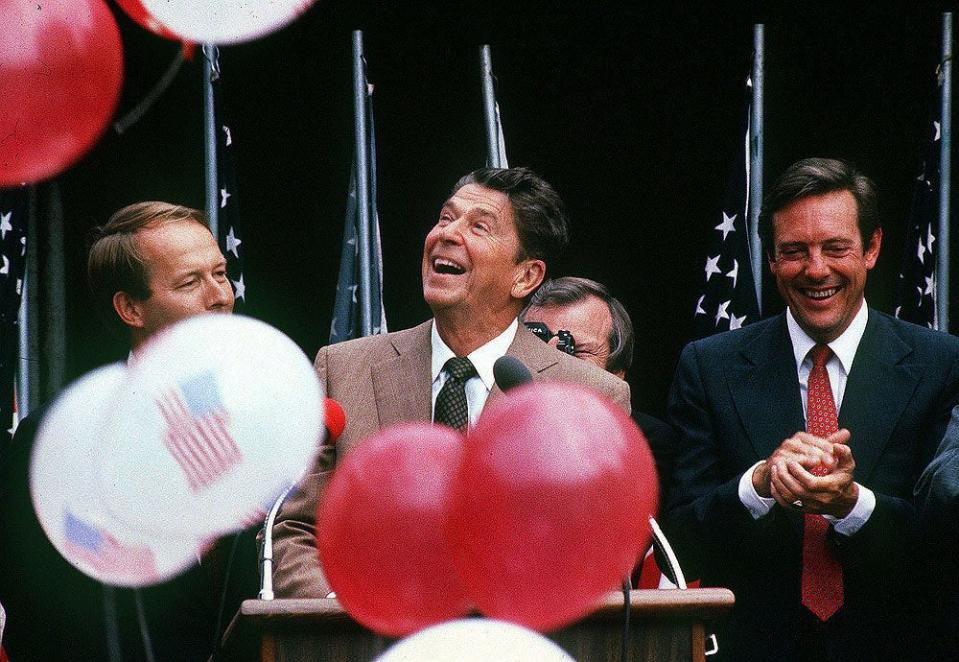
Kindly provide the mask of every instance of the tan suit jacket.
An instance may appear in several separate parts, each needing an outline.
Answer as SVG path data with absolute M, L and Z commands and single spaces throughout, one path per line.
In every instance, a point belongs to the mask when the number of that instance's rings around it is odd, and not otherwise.
M 342 456 L 361 440 L 384 427 L 404 421 L 430 421 L 432 416 L 431 367 L 431 320 L 416 327 L 389 334 L 372 336 L 324 347 L 317 354 L 315 366 L 327 395 L 340 403 L 346 413 L 347 425 L 336 445 L 336 454 Z M 290 497 L 281 509 L 274 528 L 274 589 L 278 597 L 324 597 L 330 590 L 319 564 L 315 540 L 315 516 L 317 501 L 331 474 L 328 455 L 320 457 L 314 472 L 304 479 L 297 494 Z M 516 357 L 528 367 L 534 380 L 575 382 L 593 388 L 630 411 L 630 392 L 628 384 L 589 362 L 569 356 L 544 343 L 520 325 L 507 353 Z M 493 387 L 489 402 L 503 396 L 497 385 Z

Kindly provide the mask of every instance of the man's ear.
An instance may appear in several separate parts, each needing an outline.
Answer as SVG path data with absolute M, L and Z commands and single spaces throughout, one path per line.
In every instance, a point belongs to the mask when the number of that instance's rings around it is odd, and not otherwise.
M 517 299 L 524 299 L 537 289 L 544 279 L 546 271 L 546 265 L 542 260 L 536 259 L 529 259 L 522 262 L 518 265 L 514 276 L 515 280 L 510 294 Z
M 112 301 L 113 307 L 121 322 L 125 325 L 132 328 L 142 328 L 145 324 L 141 308 L 138 301 L 125 292 L 119 291 L 113 295 Z

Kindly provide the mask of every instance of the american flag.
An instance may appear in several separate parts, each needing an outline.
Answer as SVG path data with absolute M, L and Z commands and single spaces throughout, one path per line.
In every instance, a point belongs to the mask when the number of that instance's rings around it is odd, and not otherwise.
M 73 557 L 97 571 L 115 577 L 127 577 L 142 581 L 154 580 L 158 578 L 155 557 L 149 548 L 141 546 L 124 545 L 110 534 L 83 520 L 68 511 L 64 512 L 63 531 L 66 547 Z
M 229 417 L 222 403 L 213 373 L 205 373 L 194 378 L 179 383 L 177 388 L 170 389 L 157 403 L 167 425 L 165 445 L 184 473 L 191 490 L 195 493 L 212 485 L 242 460 L 242 455 L 229 430 Z
M 363 336 L 361 307 L 367 303 L 360 300 L 360 249 L 359 234 L 362 230 L 358 204 L 358 190 L 356 184 L 356 160 L 354 156 L 351 174 L 341 253 L 341 260 L 329 340 L 330 344 Z M 372 85 L 367 84 L 366 102 L 369 198 L 368 207 L 370 213 L 369 242 L 369 268 L 371 324 L 371 334 L 387 333 L 387 327 L 382 292 L 382 258 L 377 207 L 376 154 L 372 99 Z
M 942 78 L 940 72 L 935 96 L 935 110 L 927 126 L 927 141 L 920 175 L 916 178 L 901 270 L 898 284 L 895 317 L 934 329 L 938 328 L 936 292 L 936 241 L 938 230 L 940 177 L 941 107 Z
M 743 110 L 739 131 L 743 139 L 731 164 L 723 206 L 715 213 L 709 250 L 705 261 L 701 293 L 694 306 L 694 334 L 697 339 L 722 331 L 737 329 L 759 318 L 759 312 L 751 269 L 748 227 L 749 154 L 750 136 L 749 124 L 751 92 L 751 82 L 747 79 L 743 95 Z
M 19 343 L 19 330 L 18 315 L 21 303 L 26 257 L 26 236 L 30 193 L 27 187 L 0 190 L 0 460 L 5 453 L 15 427 L 15 394 L 14 385 L 18 371 Z M 11 429 L 6 429 L 9 421 Z
M 219 195 L 218 212 L 218 242 L 227 262 L 227 273 L 235 292 L 234 312 L 241 312 L 246 304 L 246 298 L 241 245 L 243 241 L 243 229 L 241 225 L 239 199 L 237 191 L 234 144 L 235 138 L 222 97 L 220 80 L 221 74 L 218 58 L 214 47 L 213 73 L 211 77 L 216 133 L 217 186 Z

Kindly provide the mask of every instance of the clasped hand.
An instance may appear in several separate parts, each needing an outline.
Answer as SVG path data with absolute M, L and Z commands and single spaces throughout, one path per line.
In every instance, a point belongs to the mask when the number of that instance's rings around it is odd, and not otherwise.
M 775 499 L 781 506 L 804 513 L 829 515 L 839 518 L 845 517 L 853 509 L 858 497 L 858 486 L 854 481 L 855 463 L 852 452 L 847 444 L 851 433 L 845 429 L 841 429 L 827 437 L 823 438 L 801 431 L 783 441 L 764 463 L 757 466 L 752 475 L 752 483 L 758 494 L 763 497 Z

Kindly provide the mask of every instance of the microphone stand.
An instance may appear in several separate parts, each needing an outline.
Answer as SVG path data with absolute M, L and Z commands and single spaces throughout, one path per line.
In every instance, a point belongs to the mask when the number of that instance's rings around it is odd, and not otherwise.
M 272 579 L 273 565 L 273 549 L 272 530 L 279 510 L 286 498 L 295 486 L 291 485 L 274 502 L 264 523 L 263 532 L 263 543 L 261 547 L 261 586 L 258 596 L 260 600 L 273 600 L 274 596 Z

